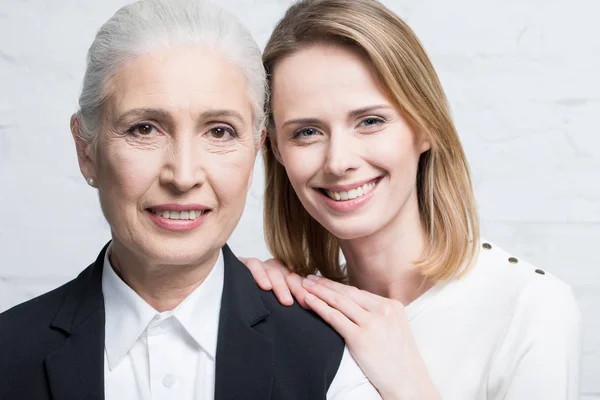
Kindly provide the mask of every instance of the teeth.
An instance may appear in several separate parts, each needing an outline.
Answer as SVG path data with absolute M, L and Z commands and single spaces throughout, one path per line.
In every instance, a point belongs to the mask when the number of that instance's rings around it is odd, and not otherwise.
M 331 198 L 337 201 L 343 201 L 352 200 L 356 198 L 360 197 L 370 192 L 374 188 L 376 184 L 375 182 L 371 182 L 363 185 L 357 188 L 352 189 L 347 192 L 336 192 L 328 190 L 325 190 L 326 195 Z
M 168 211 L 153 211 L 155 214 L 167 219 L 176 220 L 194 220 L 204 214 L 206 210 L 203 211 L 199 210 L 174 211 Z

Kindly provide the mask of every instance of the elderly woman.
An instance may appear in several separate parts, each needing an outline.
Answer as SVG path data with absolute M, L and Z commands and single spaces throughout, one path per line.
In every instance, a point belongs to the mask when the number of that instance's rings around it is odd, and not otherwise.
M 296 273 L 292 273 L 274 261 L 267 262 L 266 272 L 257 260 L 247 262 L 265 289 L 274 288 L 284 303 L 290 304 L 288 284 L 297 300 L 326 319 L 343 337 L 360 366 L 385 399 L 527 400 L 532 399 L 578 399 L 581 319 L 571 288 L 549 273 L 535 267 L 480 239 L 477 212 L 466 159 L 439 79 L 417 37 L 401 19 L 375 0 L 305 0 L 293 5 L 274 30 L 263 56 L 272 90 L 268 145 L 265 151 L 265 226 L 271 253 Z M 344 269 L 340 264 L 340 249 L 348 262 Z M 349 287 L 333 280 L 350 282 Z
M 111 228 L 112 240 L 85 271 L 66 285 L 0 315 L 0 399 L 292 399 L 367 399 L 380 397 L 346 350 L 341 337 L 319 318 L 299 307 L 283 308 L 271 294 L 259 290 L 251 276 L 225 244 L 242 213 L 262 132 L 265 77 L 260 52 L 250 35 L 236 20 L 215 6 L 199 1 L 147 0 L 124 7 L 102 26 L 90 48 L 79 110 L 70 120 L 82 174 L 89 185 L 97 189 L 102 209 Z

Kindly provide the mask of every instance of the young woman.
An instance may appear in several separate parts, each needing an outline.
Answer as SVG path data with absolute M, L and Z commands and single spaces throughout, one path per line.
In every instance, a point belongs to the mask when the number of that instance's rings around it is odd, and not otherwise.
M 271 84 L 270 118 L 264 155 L 266 168 L 265 221 L 267 242 L 276 261 L 245 260 L 262 289 L 273 289 L 282 303 L 291 304 L 290 291 L 302 305 L 315 311 L 341 333 L 354 357 L 384 399 L 577 399 L 580 351 L 580 314 L 569 285 L 479 238 L 478 220 L 467 162 L 451 117 L 444 92 L 428 57 L 411 29 L 398 17 L 375 0 L 307 0 L 293 5 L 276 27 L 266 47 L 263 58 Z M 340 248 L 347 263 L 340 265 Z

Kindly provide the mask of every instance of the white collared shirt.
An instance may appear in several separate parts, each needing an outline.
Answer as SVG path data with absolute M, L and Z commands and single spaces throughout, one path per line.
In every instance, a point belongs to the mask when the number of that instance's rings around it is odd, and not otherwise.
M 105 399 L 110 400 L 193 400 L 206 400 L 214 398 L 215 369 L 219 317 L 224 277 L 224 265 L 222 252 L 208 276 L 181 304 L 171 311 L 160 313 L 148 304 L 115 274 L 109 260 L 110 247 L 106 253 L 103 270 L 102 285 L 105 304 Z M 357 400 L 380 399 L 378 393 L 366 378 L 346 348 L 340 366 L 327 394 L 328 400 Z

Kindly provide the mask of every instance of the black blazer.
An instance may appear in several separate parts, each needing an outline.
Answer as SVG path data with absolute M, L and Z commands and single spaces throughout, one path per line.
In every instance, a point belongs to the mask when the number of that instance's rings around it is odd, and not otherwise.
M 255 283 L 250 273 L 225 245 L 223 249 L 225 268 L 216 357 L 215 399 L 324 399 L 341 361 L 344 343 L 340 336 L 318 317 L 296 305 L 289 307 L 281 306 L 272 293 L 262 291 Z M 106 245 L 96 260 L 75 279 L 61 287 L 0 314 L 0 400 L 37 400 L 104 399 L 104 350 L 105 316 L 101 281 Z

